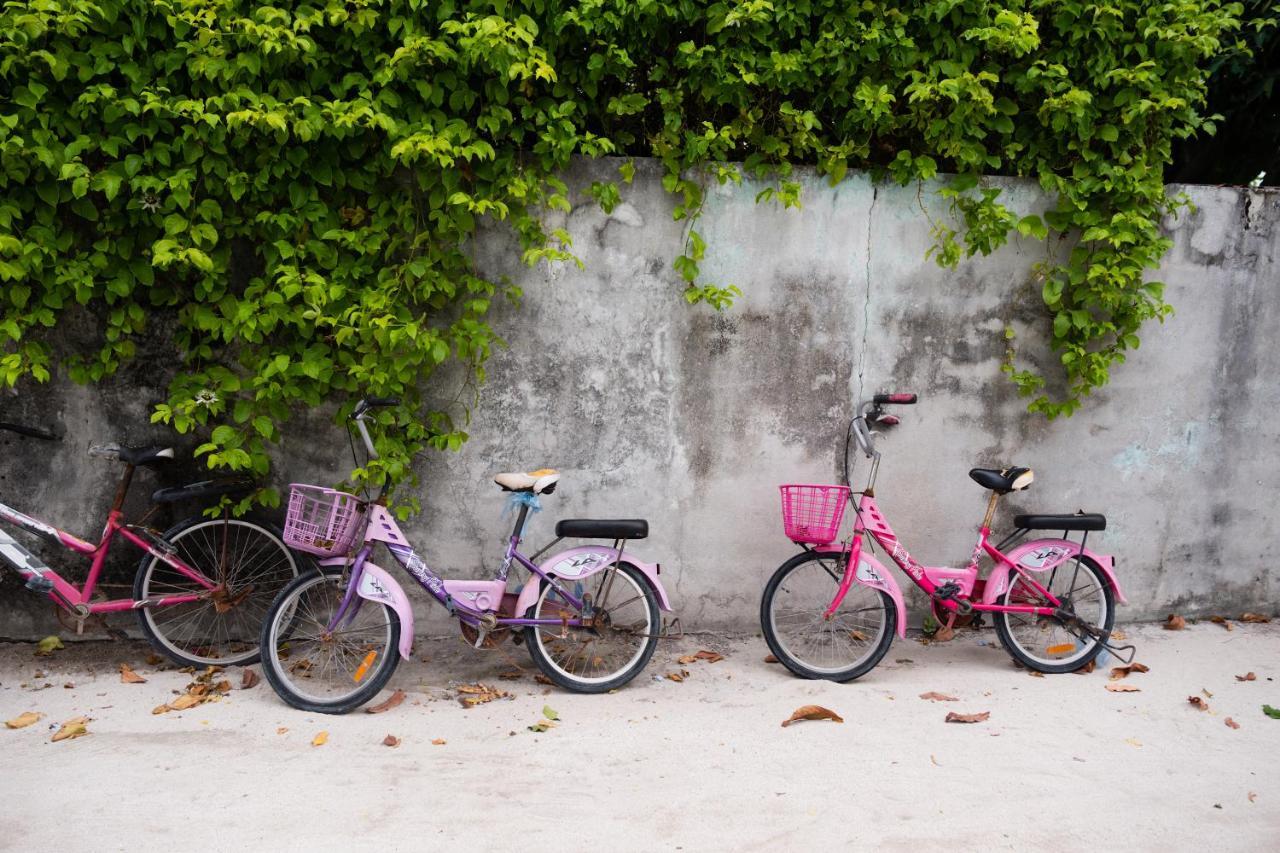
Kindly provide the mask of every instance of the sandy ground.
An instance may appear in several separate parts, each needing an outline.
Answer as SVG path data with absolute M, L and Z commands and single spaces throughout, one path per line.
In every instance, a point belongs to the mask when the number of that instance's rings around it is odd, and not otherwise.
M 1221 626 L 1203 622 L 1176 633 L 1149 626 L 1127 629 L 1149 671 L 1126 679 L 1142 692 L 1109 693 L 1106 666 L 1091 674 L 1035 678 L 1013 666 L 990 630 L 963 633 L 946 645 L 898 640 L 879 669 L 852 685 L 802 681 L 769 662 L 760 638 L 699 635 L 664 643 L 646 673 L 615 695 L 575 696 L 538 684 L 522 648 L 507 647 L 528 673 L 512 681 L 497 677 L 512 666 L 499 652 L 473 652 L 454 640 L 422 641 L 391 682 L 408 696 L 388 713 L 330 717 L 293 711 L 264 683 L 186 712 L 150 713 L 188 683 L 191 675 L 146 664 L 148 648 L 136 643 L 84 643 L 42 658 L 27 644 L 0 645 L 0 721 L 32 710 L 45 715 L 37 725 L 0 732 L 0 850 L 319 850 L 602 850 L 991 849 L 1276 849 L 1280 841 L 1280 722 L 1261 713 L 1264 702 L 1280 708 L 1280 624 Z M 464 710 L 454 688 L 477 679 L 510 690 L 515 697 Z M 845 720 L 780 726 L 796 707 L 826 705 Z M 79 714 L 91 717 L 87 737 L 51 743 L 56 725 Z M 546 704 L 558 711 L 563 724 L 545 733 L 530 732 Z M 726 660 L 680 665 L 676 657 L 703 648 L 723 652 Z M 947 712 L 991 712 L 988 721 L 970 725 L 944 723 Z M 121 684 L 118 663 L 130 662 L 148 682 Z M 928 690 L 959 697 L 955 703 L 922 700 Z M 681 668 L 691 673 L 681 684 L 662 677 Z M 396 749 L 381 745 L 387 733 L 403 740 Z M 1187 699 L 1204 697 L 1210 710 L 1196 710 Z M 311 746 L 322 730 L 328 743 Z

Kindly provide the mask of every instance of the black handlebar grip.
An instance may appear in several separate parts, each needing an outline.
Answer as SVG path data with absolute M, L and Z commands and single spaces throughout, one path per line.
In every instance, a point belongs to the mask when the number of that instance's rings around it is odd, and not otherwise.
M 396 397 L 375 397 L 373 398 L 367 398 L 365 401 L 367 408 L 380 407 L 396 406 L 400 404 L 400 398 Z
M 61 440 L 53 432 L 38 428 L 9 423 L 0 422 L 0 429 L 8 430 L 20 434 L 44 440 L 53 441 Z
M 873 396 L 873 402 L 878 405 L 887 404 L 912 404 L 916 403 L 918 398 L 916 394 L 912 393 L 888 393 L 886 394 L 877 394 Z

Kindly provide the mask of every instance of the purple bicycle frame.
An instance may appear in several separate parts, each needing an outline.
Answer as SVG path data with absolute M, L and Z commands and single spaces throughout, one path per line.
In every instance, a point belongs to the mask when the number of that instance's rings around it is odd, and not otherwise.
M 451 593 L 449 585 L 471 583 L 445 580 L 430 568 L 408 543 L 391 514 L 379 503 L 370 506 L 362 546 L 355 556 L 343 600 L 326 629 L 332 631 L 353 619 L 359 610 L 362 599 L 356 594 L 367 562 L 377 542 L 383 542 L 401 567 L 454 616 L 467 625 L 476 626 L 496 609 L 480 610 L 461 603 Z M 528 507 L 522 507 L 514 530 L 509 540 L 502 564 L 495 576 L 494 583 L 505 585 L 513 561 L 517 562 L 533 574 L 548 582 L 567 603 L 580 613 L 591 610 L 588 605 L 519 551 L 519 545 Z M 558 625 L 568 627 L 583 627 L 582 616 L 568 619 L 497 618 L 497 627 L 525 627 L 543 625 Z

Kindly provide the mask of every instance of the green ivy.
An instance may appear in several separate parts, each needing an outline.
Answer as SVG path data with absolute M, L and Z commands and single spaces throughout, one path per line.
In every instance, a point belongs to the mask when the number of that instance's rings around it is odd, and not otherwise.
M 1158 225 L 1173 206 L 1160 180 L 1173 139 L 1213 128 L 1202 114 L 1207 62 L 1227 48 L 1241 8 L 1211 0 L 1094 3 L 1053 0 L 882 2 L 633 0 L 441 2 L 418 0 L 339 0 L 271 6 L 243 0 L 9 0 L 0 9 L 0 384 L 48 380 L 57 363 L 76 381 L 95 382 L 113 373 L 145 336 L 173 334 L 178 371 L 154 419 L 205 438 L 198 450 L 211 467 L 264 472 L 268 449 L 295 410 L 370 394 L 403 396 L 408 405 L 386 417 L 381 462 L 361 476 L 404 478 L 422 448 L 455 449 L 465 440 L 465 415 L 498 338 L 486 319 L 495 300 L 520 298 L 517 287 L 478 273 L 466 248 L 482 220 L 505 223 L 517 235 L 525 263 L 574 260 L 568 233 L 544 228 L 545 213 L 572 205 L 560 175 L 574 156 L 656 156 L 687 231 L 674 262 L 688 302 L 726 307 L 740 291 L 702 276 L 708 247 L 697 227 L 710 182 L 768 179 L 757 201 L 799 206 L 793 164 L 815 164 L 835 185 L 853 169 L 870 168 L 901 184 L 958 173 L 944 194 L 954 221 L 934 224 L 939 263 L 994 250 L 1013 234 L 1067 246 L 1037 267 L 1047 321 L 1067 385 L 1060 398 L 1044 392 L 1044 376 L 1007 366 L 1038 412 L 1070 412 L 1134 346 L 1142 323 L 1168 314 L 1159 283 L 1145 279 L 1169 246 Z M 1033 175 L 1057 202 L 1044 219 L 1009 212 L 976 175 Z M 469 381 L 450 406 L 427 406 L 422 381 L 451 360 L 464 364 Z M 79 314 L 97 317 L 95 341 L 75 353 L 54 355 L 51 331 Z M 620 202 L 635 169 L 624 160 L 619 181 L 593 183 L 589 194 L 607 211 Z

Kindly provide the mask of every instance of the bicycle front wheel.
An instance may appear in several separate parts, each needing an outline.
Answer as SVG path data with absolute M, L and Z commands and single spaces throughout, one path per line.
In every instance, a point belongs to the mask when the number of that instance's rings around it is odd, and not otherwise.
M 176 525 L 163 535 L 177 557 L 218 585 L 213 593 L 158 558 L 147 554 L 141 561 L 134 582 L 134 601 L 145 601 L 169 596 L 200 595 L 199 601 L 160 607 L 145 606 L 138 609 L 141 629 L 155 648 L 182 666 L 245 665 L 258 660 L 258 638 L 266 611 L 280 590 L 298 574 L 298 559 L 269 524 L 248 518 L 192 519 Z
M 795 556 L 778 568 L 766 586 L 761 603 L 761 626 L 770 652 L 793 673 L 804 678 L 844 682 L 858 678 L 876 666 L 887 652 L 896 629 L 897 614 L 892 599 L 882 591 L 854 582 L 830 620 L 823 616 L 835 595 L 844 572 L 846 554 L 807 552 Z
M 355 597 L 341 623 L 330 632 L 329 627 L 347 591 L 341 572 L 303 574 L 286 587 L 272 604 L 263 623 L 261 639 L 263 673 L 275 692 L 289 705 L 305 711 L 340 715 L 358 708 L 378 694 L 392 676 L 399 661 L 400 620 L 394 609 L 378 602 Z

